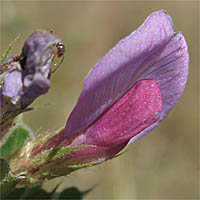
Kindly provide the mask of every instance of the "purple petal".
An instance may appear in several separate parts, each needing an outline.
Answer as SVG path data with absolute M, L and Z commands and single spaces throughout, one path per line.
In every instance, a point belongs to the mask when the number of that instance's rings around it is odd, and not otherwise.
M 0 119 L 1 119 L 6 109 L 6 105 L 7 101 L 6 97 L 4 96 L 2 92 L 3 92 L 1 88 L 0 89 Z
M 31 82 L 30 86 L 24 90 L 22 95 L 21 96 L 21 100 L 22 108 L 24 108 L 31 104 L 36 98 L 43 94 L 47 93 L 50 87 L 50 81 L 41 74 L 42 73 L 37 72 L 34 76 L 32 81 Z
M 136 83 L 136 81 L 144 79 L 152 79 L 156 80 L 160 83 L 161 93 L 163 97 L 163 109 L 160 120 L 152 125 L 133 138 L 139 137 L 140 134 L 145 134 L 160 123 L 160 122 L 172 108 L 178 100 L 184 89 L 186 81 L 187 80 L 189 59 L 186 42 L 181 33 L 175 34 L 173 30 L 173 24 L 170 16 L 162 10 L 151 14 L 145 21 L 144 24 L 131 34 L 122 40 L 101 59 L 94 67 L 89 75 L 86 79 L 84 85 L 83 90 L 76 105 L 69 118 L 66 125 L 65 134 L 68 135 L 78 132 L 86 128 L 94 122 L 104 112 Z
M 15 103 L 17 102 L 20 96 L 20 93 L 22 89 L 23 84 L 22 83 L 22 73 L 19 71 L 15 70 L 15 71 L 8 72 L 5 76 L 4 78 L 3 87 L 3 95 L 8 97 L 11 98 L 12 102 Z
M 22 51 L 23 59 L 20 61 L 23 69 L 25 69 L 29 71 L 33 71 L 37 70 L 34 68 L 38 68 L 43 66 L 46 65 L 49 60 L 53 55 L 54 54 L 53 47 L 61 41 L 60 39 L 50 32 L 42 30 L 36 30 L 25 42 Z

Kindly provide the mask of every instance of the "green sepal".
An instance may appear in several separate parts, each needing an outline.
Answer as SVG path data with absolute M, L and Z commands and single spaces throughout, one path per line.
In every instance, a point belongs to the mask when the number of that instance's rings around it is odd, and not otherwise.
M 45 180 L 52 179 L 50 178 L 61 176 L 68 174 L 77 169 L 74 167 L 68 168 L 69 164 L 67 158 L 65 161 L 65 159 L 69 154 L 70 152 L 78 150 L 84 148 L 88 147 L 84 145 L 81 146 L 73 147 L 63 147 L 52 149 L 47 150 L 43 152 L 38 153 L 37 155 L 33 156 L 31 161 L 27 162 L 24 170 L 27 172 L 26 174 L 26 178 L 23 180 L 19 182 L 18 186 L 23 187 L 40 184 Z M 22 170 L 23 170 L 21 167 L 16 164 L 19 154 L 17 153 L 13 159 L 9 161 L 12 169 L 18 173 Z M 60 162 L 62 160 L 62 164 L 56 164 Z M 20 159 L 23 160 L 23 158 Z
M 80 145 L 82 146 L 70 147 L 64 147 L 56 148 L 52 150 L 51 151 L 49 154 L 48 158 L 52 161 L 57 160 L 63 157 L 64 156 L 65 156 L 71 152 L 74 151 L 84 148 L 88 147 L 85 145 Z
M 39 154 L 31 164 L 31 168 L 35 168 L 44 165 L 42 164 L 47 164 L 47 163 L 55 161 L 61 159 L 65 156 L 69 154 L 70 152 L 84 148 L 88 147 L 84 145 L 81 146 L 73 147 L 62 147 L 48 150 Z
M 93 163 L 82 163 L 84 164 L 70 165 L 69 164 L 68 168 L 75 169 L 79 169 L 93 166 Z

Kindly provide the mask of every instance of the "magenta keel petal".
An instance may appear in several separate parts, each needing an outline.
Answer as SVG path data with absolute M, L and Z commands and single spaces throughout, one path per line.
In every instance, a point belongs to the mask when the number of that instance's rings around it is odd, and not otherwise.
M 162 97 L 160 92 L 159 83 L 153 80 L 143 80 L 138 82 L 123 96 L 114 104 L 111 107 L 108 111 L 101 116 L 99 120 L 92 125 L 84 134 L 87 136 L 86 141 L 90 141 L 92 145 L 93 144 L 99 146 L 108 146 L 121 144 L 126 142 L 132 137 L 136 135 L 159 119 L 162 108 Z

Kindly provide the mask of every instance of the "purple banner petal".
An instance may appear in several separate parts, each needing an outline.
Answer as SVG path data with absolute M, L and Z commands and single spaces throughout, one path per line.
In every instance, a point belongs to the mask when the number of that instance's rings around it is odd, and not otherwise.
M 86 79 L 84 85 L 82 92 L 75 107 L 68 120 L 65 130 L 65 135 L 68 136 L 80 131 L 86 128 L 94 122 L 115 102 L 133 86 L 138 80 L 147 79 L 155 79 L 160 83 L 161 91 L 163 98 L 163 110 L 159 122 L 163 119 L 172 107 L 174 106 L 184 89 L 188 73 L 188 64 L 189 60 L 186 42 L 182 34 L 175 34 L 173 28 L 171 17 L 161 10 L 153 13 L 145 20 L 144 24 L 131 34 L 122 40 L 101 59 L 94 67 Z M 155 123 L 156 126 L 159 123 Z
M 189 72 L 189 56 L 188 51 L 187 44 L 183 35 L 180 33 L 173 37 L 162 52 L 158 59 L 157 57 L 158 62 L 154 63 L 152 67 L 145 71 L 141 77 L 142 78 L 144 77 L 148 79 L 154 79 L 160 82 L 160 88 L 163 99 L 163 110 L 160 115 L 160 119 L 140 133 L 131 139 L 129 143 L 131 143 L 142 137 L 148 133 L 153 129 L 160 124 L 160 123 L 166 116 L 170 110 L 174 107 L 184 90 L 187 81 L 187 77 Z

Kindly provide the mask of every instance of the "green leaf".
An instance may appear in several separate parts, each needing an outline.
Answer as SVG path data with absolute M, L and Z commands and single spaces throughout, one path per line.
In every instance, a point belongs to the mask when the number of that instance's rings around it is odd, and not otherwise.
M 10 192 L 6 195 L 7 196 L 2 199 L 22 199 L 23 195 L 26 190 L 25 188 L 17 188 L 15 189 L 11 192 Z
M 17 150 L 22 147 L 27 139 L 31 137 L 31 132 L 26 126 L 21 123 L 22 124 L 17 124 L 16 126 L 12 128 L 11 132 L 8 137 L 6 141 L 0 148 L 0 157 L 4 158 L 9 155 L 13 153 Z
M 85 191 L 80 191 L 75 187 L 69 187 L 71 188 L 64 189 L 60 194 L 58 199 L 64 199 L 62 200 L 67 199 L 72 199 L 70 200 L 75 199 L 79 199 L 79 200 L 83 199 L 84 196 L 90 192 L 93 188 L 90 189 Z
M 79 191 L 76 187 L 72 187 L 65 189 L 60 193 L 58 198 L 55 198 L 54 195 L 58 196 L 55 193 L 60 184 L 57 184 L 55 188 L 50 192 L 48 192 L 41 188 L 43 186 L 37 186 L 30 188 L 15 188 L 12 192 L 8 192 L 6 196 L 1 199 L 64 199 L 70 199 L 70 200 L 74 199 L 78 199 L 80 200 L 84 198 L 84 196 L 88 194 L 93 188 L 90 189 L 85 191 Z
M 54 199 L 53 197 L 56 191 L 60 184 L 57 184 L 55 188 L 51 191 L 53 192 L 48 192 L 41 188 L 41 184 L 40 186 L 36 186 L 31 188 L 17 188 L 7 195 L 4 199 Z
M 6 195 L 11 193 L 12 191 L 20 180 L 20 179 L 24 178 L 23 174 L 15 175 L 13 175 L 7 162 L 5 159 L 1 158 L 0 161 L 0 192 L 0 197 L 1 199 L 5 198 Z
M 50 197 L 49 193 L 42 189 L 41 190 L 41 186 L 35 186 L 37 187 L 29 188 L 17 188 L 7 195 L 4 199 L 50 199 Z
M 46 191 L 45 190 L 40 187 L 42 186 L 38 186 L 31 188 L 27 188 L 27 189 L 24 194 L 22 199 L 51 199 L 51 194 Z
M 5 180 L 5 178 L 9 172 L 10 169 L 8 164 L 6 160 L 2 158 L 0 158 L 0 181 L 1 183 L 4 178 Z

